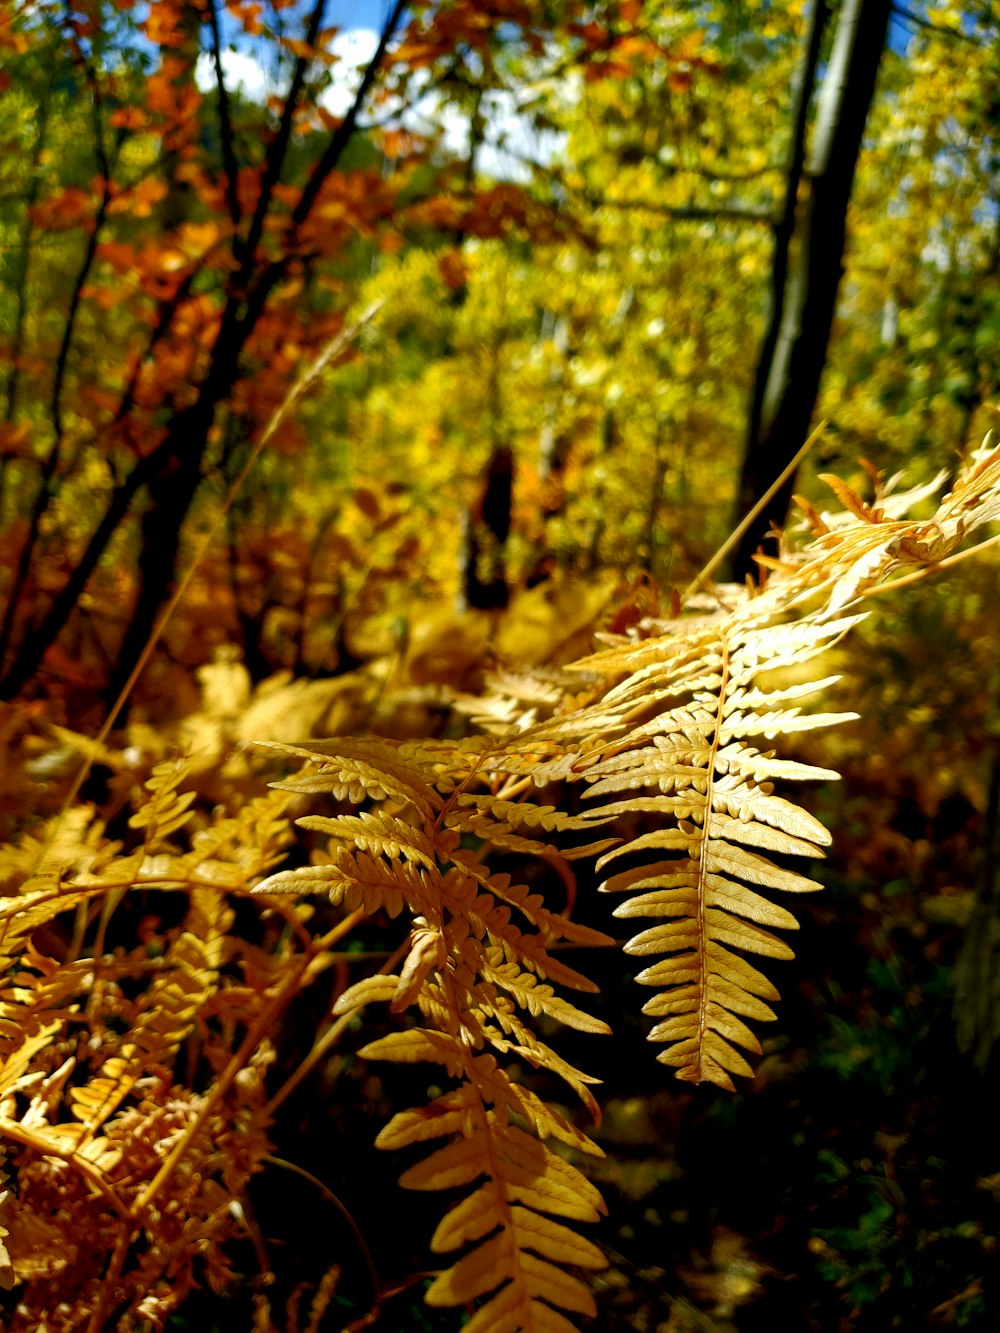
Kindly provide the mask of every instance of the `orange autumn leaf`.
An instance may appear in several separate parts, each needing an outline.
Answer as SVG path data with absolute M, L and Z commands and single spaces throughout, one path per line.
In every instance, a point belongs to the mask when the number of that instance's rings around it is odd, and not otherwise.
M 132 189 L 122 192 L 109 205 L 108 212 L 113 215 L 129 214 L 137 218 L 143 218 L 151 216 L 155 207 L 165 198 L 168 192 L 168 187 L 165 181 L 148 176 Z
M 91 193 L 77 187 L 69 187 L 30 207 L 31 221 L 42 230 L 63 230 L 79 226 L 93 215 L 94 199 Z
M 468 268 L 459 249 L 454 248 L 447 251 L 439 258 L 438 265 L 439 271 L 443 281 L 451 290 L 458 290 L 466 284 L 468 277 Z
M 103 241 L 97 246 L 97 258 L 104 261 L 117 271 L 122 273 L 134 270 L 137 266 L 137 253 L 134 247 L 123 242 Z
M 144 112 L 140 107 L 134 106 L 115 108 L 108 117 L 108 122 L 111 128 L 133 130 L 140 130 L 146 128 L 147 120 Z
M 143 26 L 147 39 L 157 46 L 171 48 L 182 48 L 189 39 L 185 31 L 184 16 L 180 7 L 166 1 L 153 4 Z
M 119 400 L 118 396 L 105 389 L 93 384 L 81 385 L 80 393 L 81 397 L 95 406 L 101 411 L 112 413 L 116 411 L 119 405 Z
M 374 492 L 366 487 L 361 486 L 355 489 L 352 498 L 359 510 L 368 518 L 374 521 L 379 519 L 381 515 L 381 508 L 378 498 Z
M 23 423 L 17 424 L 7 422 L 0 425 L 0 457 L 18 457 L 30 459 L 34 456 L 29 444 L 29 426 Z
M 300 39 L 286 37 L 281 39 L 281 45 L 297 58 L 308 61 L 320 58 L 322 53 L 314 46 Z

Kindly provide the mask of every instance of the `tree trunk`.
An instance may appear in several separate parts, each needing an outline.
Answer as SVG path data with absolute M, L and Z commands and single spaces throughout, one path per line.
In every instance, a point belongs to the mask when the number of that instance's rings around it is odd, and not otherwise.
M 213 405 L 202 415 L 203 419 L 190 422 L 191 436 L 150 483 L 148 507 L 141 521 L 141 541 L 137 574 L 138 596 L 106 691 L 109 706 L 117 699 L 139 660 L 153 631 L 160 609 L 172 593 L 175 580 L 182 528 L 202 478 L 202 460 L 213 413 Z
M 499 444 L 494 447 L 483 474 L 480 492 L 467 518 L 466 540 L 463 551 L 464 567 L 464 607 L 474 609 L 498 609 L 507 606 L 509 594 L 505 565 L 505 546 L 510 532 L 514 474 L 514 454 L 508 445 Z
M 758 363 L 753 406 L 738 495 L 736 521 L 740 522 L 784 471 L 808 435 L 825 362 L 843 264 L 847 213 L 855 170 L 887 32 L 893 0 L 844 0 L 819 96 L 811 152 L 801 174 L 806 196 L 795 203 L 801 193 L 791 160 L 784 223 L 777 228 L 773 264 L 775 293 L 771 322 Z M 773 522 L 784 522 L 795 481 L 790 477 L 748 528 L 733 556 L 732 573 L 738 579 L 757 569 L 753 557 Z M 817 67 L 820 12 L 816 11 L 806 59 Z M 800 91 L 800 124 L 807 112 L 811 92 L 807 83 Z

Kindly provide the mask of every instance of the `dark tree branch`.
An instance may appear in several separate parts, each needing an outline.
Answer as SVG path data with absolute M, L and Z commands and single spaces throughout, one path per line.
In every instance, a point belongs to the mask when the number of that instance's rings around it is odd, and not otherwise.
M 987 49 L 986 43 L 980 42 L 970 35 L 958 29 L 946 28 L 932 22 L 922 16 L 899 4 L 894 4 L 892 12 L 903 20 L 912 24 L 939 37 L 948 38 L 968 43 L 980 50 Z
M 291 261 L 295 242 L 295 234 L 305 223 L 325 182 L 337 167 L 355 129 L 358 116 L 383 62 L 389 44 L 405 10 L 405 0 L 398 0 L 382 32 L 378 46 L 366 70 L 353 102 L 344 118 L 335 130 L 302 193 L 292 215 L 292 232 L 285 256 L 269 263 L 262 272 L 249 295 L 244 312 L 237 322 L 243 331 L 240 341 L 241 349 L 262 314 L 271 293 L 284 276 Z
M 209 0 L 208 6 L 212 37 L 212 50 L 218 101 L 219 129 L 227 189 L 227 206 L 234 229 L 238 227 L 240 220 L 240 212 L 237 187 L 238 173 L 228 94 L 224 82 L 221 55 L 220 33 L 216 0 Z
M 295 115 L 304 85 L 309 61 L 305 56 L 298 56 L 296 61 L 278 129 L 267 151 L 259 194 L 245 239 L 234 244 L 234 257 L 240 265 L 236 280 L 236 291 L 247 288 L 253 272 L 254 257 L 262 236 L 275 185 L 279 183 L 293 129 Z M 309 47 L 314 46 L 321 28 L 327 0 L 317 0 L 311 12 L 304 40 Z
M 397 1 L 349 111 L 332 135 L 294 209 L 284 257 L 266 265 L 258 280 L 246 295 L 256 251 L 255 223 L 263 224 L 287 149 L 288 135 L 265 167 L 265 185 L 272 170 L 275 177 L 262 193 L 248 234 L 242 269 L 230 291 L 214 347 L 211 365 L 193 406 L 173 419 L 165 442 L 171 446 L 166 465 L 156 473 L 150 490 L 151 504 L 143 518 L 139 573 L 139 594 L 109 686 L 109 699 L 118 698 L 145 651 L 159 611 L 173 584 L 182 526 L 200 484 L 202 461 L 217 407 L 227 397 L 237 379 L 241 354 L 264 312 L 270 296 L 294 256 L 298 231 L 307 219 L 324 182 L 338 164 L 355 130 L 357 118 L 382 64 L 389 43 L 404 12 L 405 0 Z M 324 5 L 321 0 L 314 10 L 306 40 L 314 46 Z M 300 96 L 301 84 L 294 81 L 285 110 Z M 291 117 L 283 117 L 290 133 Z
M 690 206 L 679 205 L 675 206 L 639 200 L 610 200 L 590 194 L 581 195 L 590 206 L 626 211 L 645 212 L 681 221 L 709 221 L 720 220 L 762 224 L 772 228 L 776 225 L 773 213 L 765 208 L 759 210 L 732 205 Z
M 21 648 L 14 663 L 0 678 L 0 699 L 14 698 L 36 672 L 46 651 L 62 631 L 109 542 L 125 517 L 137 492 L 153 475 L 166 456 L 165 444 L 161 444 L 154 452 L 138 462 L 126 478 L 113 492 L 105 513 L 66 582 Z
M 115 489 L 104 515 L 72 573 L 0 681 L 0 698 L 13 698 L 36 672 L 45 652 L 60 634 L 112 536 L 126 517 L 139 490 L 148 485 L 157 499 L 144 523 L 144 584 L 120 653 L 116 680 L 128 676 L 148 637 L 148 630 L 172 580 L 181 526 L 201 478 L 201 461 L 217 405 L 230 393 L 238 373 L 240 357 L 274 289 L 289 268 L 296 232 L 307 219 L 324 181 L 337 166 L 355 128 L 360 109 L 369 92 L 404 11 L 404 0 L 397 1 L 349 113 L 335 130 L 293 213 L 293 231 L 286 256 L 266 264 L 248 296 L 242 291 L 253 272 L 253 260 L 269 202 L 269 192 L 263 189 L 242 252 L 242 266 L 229 293 L 213 348 L 211 363 L 194 403 L 174 417 L 162 442 L 137 464 Z M 280 129 L 265 169 L 265 182 L 272 177 L 270 190 L 279 177 L 292 127 L 289 113 L 283 143 Z M 299 62 L 302 72 L 298 80 L 293 76 L 288 105 L 298 101 L 304 79 L 305 62 Z M 310 43 L 315 41 L 323 11 L 323 0 L 319 0 L 310 23 Z M 172 317 L 172 309 L 164 311 L 153 337 L 162 336 Z
M 40 536 L 42 521 L 53 498 L 53 480 L 59 464 L 64 438 L 62 411 L 62 396 L 69 359 L 84 290 L 92 269 L 111 198 L 110 166 L 104 141 L 103 107 L 98 77 L 92 62 L 81 56 L 80 60 L 90 87 L 96 155 L 101 181 L 101 197 L 71 294 L 65 323 L 56 360 L 49 407 L 53 430 L 53 441 L 42 465 L 40 479 L 29 518 L 27 533 L 19 555 L 0 626 L 0 665 L 5 661 L 32 560 Z
M 389 43 L 393 38 L 406 7 L 405 0 L 397 0 L 384 27 L 376 50 L 363 76 L 357 93 L 352 104 L 344 118 L 333 133 L 309 180 L 303 190 L 292 214 L 293 227 L 297 229 L 306 221 L 325 182 L 339 164 L 342 155 L 354 132 L 360 111 L 383 63 Z
M 629 199 L 620 200 L 610 199 L 585 187 L 579 188 L 569 184 L 559 169 L 511 152 L 512 157 L 546 176 L 564 192 L 593 208 L 606 208 L 623 211 L 644 212 L 683 221 L 727 220 L 766 225 L 773 228 L 777 225 L 773 210 L 759 209 L 737 205 L 716 204 L 710 205 L 670 205 L 651 200 Z

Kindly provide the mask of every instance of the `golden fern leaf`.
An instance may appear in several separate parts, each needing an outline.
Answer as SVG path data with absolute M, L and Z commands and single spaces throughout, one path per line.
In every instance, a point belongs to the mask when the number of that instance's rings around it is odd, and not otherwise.
M 451 1059 L 461 1061 L 467 1082 L 423 1107 L 397 1113 L 376 1139 L 382 1148 L 397 1148 L 451 1135 L 456 1137 L 404 1173 L 400 1184 L 414 1190 L 437 1190 L 484 1182 L 445 1216 L 432 1237 L 431 1248 L 441 1254 L 468 1246 L 466 1252 L 437 1278 L 425 1296 L 429 1305 L 457 1306 L 483 1296 L 488 1297 L 467 1326 L 488 1333 L 513 1330 L 575 1329 L 554 1307 L 588 1315 L 597 1314 L 591 1293 L 566 1267 L 600 1268 L 606 1265 L 602 1250 L 553 1217 L 595 1222 L 605 1209 L 599 1194 L 580 1172 L 534 1137 L 510 1122 L 510 1112 L 521 1114 L 542 1136 L 554 1135 L 582 1151 L 599 1152 L 583 1134 L 531 1093 L 508 1080 L 491 1055 L 474 1056 L 458 1042 L 451 1047 Z M 388 1054 L 383 1040 L 365 1047 L 360 1054 L 372 1057 Z
M 795 928 L 795 919 L 756 890 L 762 888 L 796 893 L 821 887 L 815 882 L 779 866 L 762 853 L 818 855 L 830 838 L 819 823 L 793 803 L 773 795 L 770 782 L 752 775 L 759 755 L 750 740 L 829 724 L 850 715 L 802 714 L 798 706 L 778 707 L 804 697 L 819 684 L 766 689 L 755 682 L 759 671 L 813 655 L 845 629 L 843 622 L 766 625 L 755 615 L 743 623 L 697 628 L 689 635 L 607 650 L 587 663 L 609 677 L 626 676 L 571 725 L 574 732 L 591 732 L 593 716 L 617 712 L 613 738 L 588 759 L 584 775 L 590 797 L 614 797 L 597 811 L 598 819 L 636 814 L 659 814 L 666 822 L 611 849 L 598 862 L 599 869 L 612 870 L 601 889 L 634 894 L 614 912 L 617 917 L 653 917 L 660 921 L 626 944 L 628 953 L 669 955 L 641 972 L 639 982 L 662 988 L 645 1009 L 660 1018 L 649 1038 L 671 1044 L 658 1058 L 676 1067 L 679 1078 L 732 1088 L 732 1076 L 752 1073 L 740 1049 L 759 1053 L 758 1040 L 738 1015 L 765 1020 L 774 1015 L 764 1000 L 778 996 L 770 982 L 733 949 L 782 959 L 792 956 L 788 946 L 764 927 Z
M 593 984 L 551 954 L 554 941 L 600 944 L 606 937 L 566 921 L 531 890 L 490 869 L 489 848 L 549 858 L 553 847 L 532 833 L 560 834 L 620 820 L 626 840 L 599 845 L 605 890 L 629 895 L 614 915 L 653 921 L 627 944 L 627 952 L 656 959 L 638 977 L 657 991 L 644 1010 L 658 1020 L 649 1036 L 668 1045 L 659 1058 L 685 1080 L 731 1087 L 761 1047 L 748 1022 L 773 1020 L 774 985 L 745 955 L 787 959 L 792 951 L 774 931 L 795 928 L 795 918 L 771 894 L 814 891 L 820 884 L 783 865 L 787 856 L 821 856 L 830 836 L 808 812 L 774 791 L 773 781 L 837 777 L 831 770 L 778 756 L 764 742 L 838 723 L 854 714 L 802 711 L 805 700 L 834 681 L 775 681 L 773 673 L 811 662 L 854 626 L 859 597 L 887 573 L 941 559 L 975 526 L 1000 515 L 1000 451 L 978 455 L 929 523 L 906 521 L 901 504 L 870 507 L 842 489 L 846 519 L 819 524 L 820 534 L 801 558 L 777 562 L 769 585 L 714 613 L 649 623 L 630 638 L 604 636 L 608 646 L 567 668 L 556 692 L 547 691 L 542 721 L 529 709 L 490 704 L 488 726 L 513 720 L 513 733 L 446 742 L 332 742 L 295 751 L 313 767 L 284 786 L 377 807 L 334 816 L 306 816 L 302 825 L 331 836 L 330 863 L 270 876 L 259 892 L 324 892 L 344 906 L 412 914 L 409 955 L 398 975 L 364 980 L 340 998 L 338 1012 L 376 999 L 420 1009 L 421 1024 L 366 1045 L 365 1057 L 440 1064 L 456 1084 L 426 1106 L 400 1111 L 377 1139 L 384 1148 L 447 1139 L 401 1177 L 409 1189 L 475 1188 L 444 1219 L 431 1242 L 438 1253 L 466 1250 L 433 1282 L 427 1301 L 438 1306 L 481 1302 L 465 1329 L 470 1333 L 572 1333 L 571 1315 L 594 1313 L 590 1291 L 567 1269 L 600 1265 L 601 1253 L 558 1219 L 594 1221 L 603 1206 L 592 1186 L 545 1143 L 552 1137 L 585 1152 L 596 1149 L 569 1121 L 512 1081 L 499 1058 L 509 1054 L 561 1076 L 597 1115 L 589 1080 L 536 1035 L 529 1020 L 543 1014 L 596 1033 L 605 1025 L 557 995 L 554 985 L 592 991 Z M 509 797 L 529 784 L 539 788 L 556 781 L 581 782 L 594 804 L 578 815 Z
M 216 988 L 218 969 L 222 962 L 222 947 L 232 914 L 218 895 L 206 890 L 195 890 L 187 924 L 195 929 L 183 929 L 170 944 L 163 960 L 163 966 L 141 998 L 134 1024 L 118 1052 L 103 1063 L 98 1073 L 86 1084 L 73 1089 L 70 1094 L 71 1111 L 84 1127 L 84 1141 L 98 1132 L 143 1077 L 154 1071 L 172 1068 L 177 1049 L 195 1027 L 197 1016 Z
M 191 771 L 187 764 L 166 760 L 155 767 L 145 786 L 151 797 L 129 821 L 129 826 L 143 831 L 147 851 L 157 851 L 167 839 L 191 818 L 193 812 L 189 809 L 197 794 L 192 791 L 181 793 L 177 790 Z
M 771 1019 L 776 989 L 741 953 L 789 958 L 789 947 L 768 928 L 795 928 L 794 918 L 759 891 L 803 892 L 820 885 L 774 862 L 773 855 L 819 856 L 830 838 L 820 824 L 797 805 L 773 794 L 772 779 L 834 778 L 836 773 L 761 751 L 758 741 L 833 725 L 854 715 L 801 712 L 801 702 L 835 680 L 773 684 L 767 673 L 810 662 L 862 618 L 846 613 L 872 584 L 908 566 L 930 564 L 954 550 L 972 527 L 1000 516 L 1000 450 L 979 451 L 930 521 L 906 520 L 902 500 L 871 508 L 841 486 L 836 491 L 849 513 L 829 522 L 798 565 L 779 566 L 764 592 L 714 616 L 652 624 L 649 639 L 616 644 L 570 667 L 604 683 L 587 704 L 518 734 L 513 771 L 531 773 L 535 754 L 543 756 L 542 771 L 585 780 L 590 798 L 602 801 L 594 819 L 660 815 L 661 825 L 605 853 L 598 865 L 610 874 L 602 888 L 634 894 L 614 915 L 660 919 L 625 946 L 629 953 L 668 955 L 645 969 L 638 980 L 661 990 L 644 1008 L 659 1020 L 650 1038 L 671 1044 L 659 1059 L 676 1066 L 679 1078 L 732 1086 L 732 1075 L 752 1072 L 741 1051 L 759 1052 L 757 1039 L 742 1018 Z M 926 499 L 925 489 L 907 498 Z
M 768 559 L 762 563 L 775 568 L 779 577 L 770 581 L 761 601 L 786 608 L 820 594 L 828 612 L 853 605 L 867 590 L 902 569 L 932 565 L 953 554 L 968 535 L 983 524 L 1000 520 L 1000 452 L 992 432 L 973 454 L 932 517 L 923 521 L 904 518 L 905 501 L 916 502 L 927 497 L 927 488 L 917 488 L 907 495 L 897 497 L 862 516 L 851 513 L 824 517 L 831 529 L 817 537 L 801 554 L 776 561 Z
M 361 747 L 346 739 L 338 747 L 332 758 L 325 760 L 324 756 L 331 753 L 328 745 L 320 741 L 307 747 L 291 746 L 269 742 L 257 742 L 259 748 L 267 748 L 311 761 L 314 767 L 295 777 L 272 783 L 276 789 L 306 794 L 323 793 L 358 806 L 367 798 L 376 801 L 391 799 L 404 805 L 412 804 L 424 815 L 431 814 L 434 808 L 425 792 L 426 778 L 419 769 L 410 767 L 390 743 L 375 740 Z
M 292 836 L 291 824 L 286 812 L 290 800 L 279 793 L 270 793 L 257 797 L 242 806 L 235 816 L 217 819 L 207 828 L 197 830 L 191 840 L 191 850 L 185 853 L 179 864 L 204 879 L 207 867 L 216 872 L 221 865 L 232 867 L 238 874 L 222 877 L 245 889 L 249 881 L 257 879 L 281 859 Z
M 543 1143 L 551 1136 L 583 1152 L 600 1152 L 567 1118 L 512 1081 L 497 1058 L 510 1054 L 562 1077 L 596 1116 L 590 1077 L 567 1062 L 532 1030 L 531 1021 L 542 1015 L 591 1033 L 607 1033 L 607 1025 L 557 994 L 553 983 L 593 992 L 594 983 L 553 957 L 549 948 L 560 939 L 591 945 L 610 943 L 605 934 L 577 924 L 549 908 L 541 895 L 490 868 L 461 838 L 473 819 L 484 848 L 525 844 L 547 851 L 547 844 L 519 837 L 514 827 L 586 828 L 588 824 L 538 806 L 514 811 L 512 802 L 465 799 L 467 787 L 483 764 L 483 747 L 378 742 L 365 751 L 347 741 L 345 758 L 307 748 L 314 767 L 280 786 L 294 790 L 326 790 L 341 800 L 361 791 L 367 800 L 386 800 L 392 806 L 332 817 L 307 815 L 299 823 L 332 836 L 331 863 L 272 875 L 256 892 L 324 891 L 336 902 L 400 911 L 405 905 L 413 919 L 409 952 L 399 974 L 362 980 L 338 1000 L 338 1014 L 376 999 L 388 1001 L 395 1012 L 416 1005 L 423 1022 L 369 1043 L 360 1053 L 367 1058 L 440 1064 L 457 1085 L 425 1107 L 400 1112 L 379 1135 L 378 1145 L 391 1148 L 434 1138 L 451 1140 L 402 1175 L 402 1185 L 416 1189 L 443 1189 L 483 1180 L 468 1202 L 449 1213 L 431 1244 L 441 1253 L 473 1245 L 434 1282 L 426 1299 L 434 1305 L 458 1305 L 485 1297 L 470 1326 L 483 1331 L 573 1329 L 561 1311 L 594 1313 L 590 1290 L 566 1268 L 604 1266 L 602 1252 L 552 1216 L 594 1221 L 604 1206 L 584 1177 Z M 510 1123 L 515 1114 L 532 1132 Z

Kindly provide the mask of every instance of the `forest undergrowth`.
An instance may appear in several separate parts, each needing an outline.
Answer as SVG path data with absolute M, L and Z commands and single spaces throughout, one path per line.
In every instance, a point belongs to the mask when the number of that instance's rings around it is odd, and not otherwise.
M 419 661 L 411 644 L 329 681 L 251 681 L 232 653 L 200 670 L 201 706 L 169 728 L 136 723 L 98 743 L 25 708 L 6 713 L 0 1040 L 4 1325 L 11 1333 L 228 1327 L 224 1307 L 256 1329 L 466 1328 L 469 1333 L 569 1333 L 600 1310 L 601 1327 L 698 1328 L 755 1328 L 797 1306 L 806 1328 L 885 1327 L 884 1296 L 904 1290 L 892 1316 L 972 1327 L 989 1307 L 984 1262 L 996 1249 L 997 1172 L 970 1170 L 980 1210 L 943 1235 L 914 1219 L 910 1128 L 870 1127 L 882 1155 L 876 1168 L 859 1121 L 823 1141 L 812 1111 L 795 1125 L 806 1060 L 822 1087 L 874 1088 L 912 1118 L 906 1042 L 962 1067 L 925 1028 L 950 1005 L 946 967 L 968 1000 L 958 1040 L 985 1065 L 997 1034 L 989 928 L 953 949 L 960 925 L 988 920 L 989 891 L 963 887 L 942 849 L 975 865 L 972 818 L 990 812 L 988 765 L 938 801 L 926 784 L 962 757 L 931 751 L 926 703 L 905 697 L 905 663 L 865 646 L 863 620 L 877 595 L 917 602 L 945 584 L 908 588 L 996 540 L 982 531 L 1000 517 L 1000 449 L 985 444 L 940 499 L 885 487 L 869 501 L 832 479 L 837 512 L 805 514 L 758 589 L 696 582 L 655 617 L 590 590 L 573 618 L 554 610 L 551 654 L 528 668 L 467 627 L 432 644 Z M 745 1142 L 771 1116 L 788 1125 L 790 1161 L 811 1152 L 812 1188 L 834 1198 L 836 1219 L 810 1224 L 808 1195 L 774 1192 L 774 1150 Z M 800 799 L 801 783 L 831 782 L 841 769 L 869 784 L 855 831 L 849 793 L 834 816 L 850 850 L 847 874 L 814 869 L 831 842 L 821 816 L 835 798 Z M 881 752 L 854 723 L 854 698 L 907 719 Z M 956 710 L 993 667 L 979 648 L 954 668 Z M 802 1256 L 839 1296 L 836 1316 L 802 1298 Z M 877 940 L 859 976 L 847 920 Z M 920 1200 L 945 1188 L 944 1167 L 921 1161 Z M 746 1197 L 775 1211 L 751 1246 Z M 953 956 L 920 950 L 937 913 Z M 846 722 L 824 762 L 811 736 Z M 941 650 L 911 625 L 908 653 Z M 888 897 L 898 939 L 877 939 Z M 935 884 L 931 917 L 917 898 L 918 882 Z M 784 935 L 806 924 L 798 961 Z M 861 998 L 836 1014 L 836 986 Z M 888 820 L 871 824 L 881 781 Z M 804 1030 L 820 1010 L 830 1011 L 821 1032 Z M 550 608 L 575 591 L 547 588 Z

